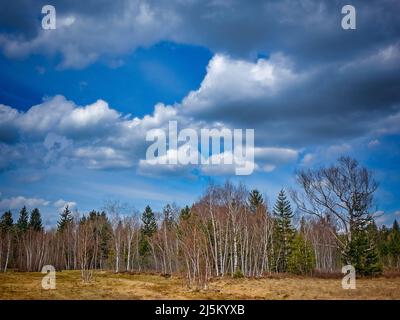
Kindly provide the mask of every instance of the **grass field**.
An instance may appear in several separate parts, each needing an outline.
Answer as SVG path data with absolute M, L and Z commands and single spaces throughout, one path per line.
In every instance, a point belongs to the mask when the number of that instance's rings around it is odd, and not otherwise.
M 343 290 L 341 286 L 341 279 L 331 279 L 296 277 L 289 277 L 254 279 L 233 279 L 229 278 L 217 279 L 210 282 L 208 290 L 200 291 L 192 291 L 186 288 L 182 279 L 178 277 L 165 278 L 159 275 L 137 274 L 116 274 L 109 272 L 95 272 L 95 280 L 88 284 L 81 282 L 79 271 L 63 271 L 57 273 L 56 290 L 45 290 L 41 288 L 42 273 L 20 273 L 14 272 L 0 273 L 0 299 L 135 299 L 400 299 L 400 277 L 389 278 L 385 277 L 370 279 L 357 279 L 357 290 Z

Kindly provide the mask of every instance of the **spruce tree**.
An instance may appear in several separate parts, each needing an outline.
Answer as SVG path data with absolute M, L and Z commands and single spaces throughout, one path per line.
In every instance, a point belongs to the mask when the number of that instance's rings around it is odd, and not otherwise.
M 163 209 L 163 221 L 165 225 L 169 228 L 173 225 L 174 219 L 174 211 L 171 205 L 169 204 L 167 204 Z
M 282 189 L 279 194 L 275 205 L 273 211 L 275 219 L 275 230 L 277 246 L 276 250 L 277 254 L 276 261 L 276 266 L 278 271 L 285 272 L 287 271 L 288 261 L 291 251 L 292 244 L 295 231 L 291 221 L 294 215 L 292 211 L 290 203 L 286 196 L 285 191 Z
M 23 232 L 27 231 L 28 227 L 28 212 L 25 206 L 20 210 L 19 217 L 17 223 L 17 231 L 19 232 Z
M 43 229 L 42 223 L 41 214 L 38 208 L 34 208 L 31 213 L 29 224 L 29 228 L 32 230 L 37 231 L 42 231 Z
M 343 262 L 354 266 L 357 274 L 366 276 L 377 275 L 382 272 L 382 266 L 380 262 L 379 252 L 377 247 L 378 235 L 377 227 L 372 218 L 367 219 L 359 217 L 365 217 L 365 214 L 367 207 L 361 199 L 363 199 L 362 195 L 354 194 L 353 197 L 353 204 L 354 210 L 353 215 L 353 219 L 350 224 L 351 240 L 348 244 L 343 253 Z
M 60 214 L 60 218 L 57 224 L 58 225 L 58 229 L 56 229 L 60 232 L 63 231 L 66 227 L 72 223 L 73 219 L 73 217 L 68 205 L 64 208 L 64 209 L 62 213 Z
M 295 236 L 292 245 L 292 249 L 289 257 L 288 258 L 288 271 L 292 273 L 299 274 L 311 274 L 314 268 L 315 262 L 315 258 L 313 249 L 311 243 L 307 240 L 302 232 L 298 232 Z
M 377 275 L 381 273 L 382 269 L 382 265 L 380 264 L 378 252 L 374 239 L 371 238 L 371 231 L 369 232 L 365 229 L 361 230 L 354 231 L 352 235 L 352 239 L 349 245 L 347 250 L 346 255 L 350 260 L 346 260 L 346 262 L 354 266 L 357 274 L 366 276 Z
M 140 252 L 141 256 L 145 258 L 149 253 L 150 251 L 150 245 L 148 240 L 153 234 L 157 232 L 157 224 L 155 216 L 150 206 L 146 206 L 145 210 L 142 215 L 141 239 L 140 242 Z
M 185 207 L 181 209 L 179 217 L 180 220 L 187 220 L 190 216 L 190 210 L 189 206 L 186 205 Z
M 398 268 L 400 265 L 400 229 L 397 220 L 395 220 L 389 234 L 388 249 L 388 253 L 390 257 L 390 261 L 392 262 L 393 266 L 394 267 Z
M 109 243 L 112 237 L 112 226 L 105 212 L 103 210 L 98 218 L 99 219 L 100 231 L 99 229 L 100 237 L 100 246 L 101 258 L 104 260 L 108 257 L 110 248 L 109 247 Z
M 262 195 L 256 188 L 249 193 L 248 201 L 250 209 L 251 212 L 254 213 L 256 212 L 258 207 L 261 205 L 263 205 L 264 201 Z
M 157 230 L 157 224 L 155 216 L 150 206 L 146 206 L 145 210 L 142 215 L 142 222 L 143 224 L 141 230 L 143 234 L 149 237 L 151 237 Z
M 0 219 L 0 231 L 6 232 L 11 230 L 13 226 L 13 220 L 11 210 L 4 212 Z

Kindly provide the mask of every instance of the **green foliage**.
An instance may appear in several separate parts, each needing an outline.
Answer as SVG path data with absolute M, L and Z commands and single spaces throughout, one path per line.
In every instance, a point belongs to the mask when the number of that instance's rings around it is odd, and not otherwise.
M 148 237 L 151 237 L 157 230 L 157 224 L 155 216 L 150 206 L 146 206 L 145 210 L 142 215 L 142 226 L 141 230 L 142 234 Z
M 104 211 L 100 212 L 93 210 L 89 213 L 89 217 L 84 219 L 92 222 L 93 226 L 93 232 L 96 240 L 99 244 L 99 254 L 101 259 L 106 260 L 109 254 L 110 250 L 109 243 L 112 237 L 112 228 L 111 224 Z
M 17 231 L 22 233 L 27 231 L 28 227 L 28 212 L 25 206 L 20 210 L 20 211 L 18 220 L 16 225 L 17 229 Z
M 377 244 L 378 229 L 373 221 L 369 221 L 364 224 L 360 224 L 352 230 L 352 237 L 347 249 L 344 254 L 345 262 L 354 266 L 358 275 L 369 276 L 379 275 L 382 271 L 382 265 L 380 259 Z
M 250 209 L 250 211 L 254 213 L 256 212 L 258 207 L 264 204 L 264 202 L 263 198 L 261 194 L 257 189 L 253 189 L 249 194 L 248 201 Z
M 236 269 L 238 270 L 233 274 L 233 278 L 237 279 L 245 277 L 244 276 L 243 272 L 239 269 Z
M 163 223 L 167 226 L 165 227 L 169 228 L 173 225 L 174 221 L 174 211 L 173 207 L 169 204 L 167 204 L 163 209 Z
M 38 208 L 36 208 L 32 210 L 29 223 L 29 228 L 34 231 L 42 231 L 43 229 L 42 223 L 41 214 Z
M 142 235 L 139 242 L 139 253 L 145 263 L 146 258 L 149 254 L 151 250 L 151 248 L 150 244 L 148 240 L 145 236 Z
M 276 254 L 275 261 L 277 271 L 283 272 L 287 272 L 288 261 L 291 251 L 295 230 L 292 224 L 293 213 L 291 207 L 290 202 L 288 201 L 284 190 L 282 189 L 279 194 L 273 211 L 275 220 L 275 227 L 274 232 L 276 248 L 275 249 Z
M 388 253 L 394 257 L 400 257 L 400 231 L 399 226 L 397 220 L 395 220 L 390 234 L 389 236 L 388 247 Z
M 60 218 L 57 225 L 58 225 L 58 231 L 60 232 L 64 230 L 68 226 L 72 223 L 73 219 L 73 217 L 68 205 L 64 208 L 64 209 L 62 213 L 60 214 Z
M 13 229 L 13 220 L 11 211 L 7 211 L 5 212 L 4 212 L 0 219 L 0 232 L 7 232 Z
M 295 274 L 311 274 L 314 268 L 315 264 L 315 258 L 313 249 L 311 243 L 305 239 L 305 238 L 300 231 L 295 237 L 292 244 L 292 249 L 289 257 L 288 258 L 288 271 Z
M 190 216 L 190 210 L 189 206 L 186 205 L 185 207 L 181 209 L 179 217 L 180 220 L 187 220 Z
M 379 232 L 378 237 L 378 249 L 380 257 L 382 261 L 388 269 L 393 269 L 400 270 L 400 234 L 399 225 L 396 219 L 393 224 L 392 228 L 388 228 L 384 225 Z
M 149 238 L 153 236 L 157 231 L 157 224 L 155 216 L 150 206 L 146 206 L 146 207 L 142 215 L 141 240 L 140 238 L 139 248 L 139 252 L 145 261 L 147 259 L 146 258 L 149 254 L 151 249 L 149 241 Z

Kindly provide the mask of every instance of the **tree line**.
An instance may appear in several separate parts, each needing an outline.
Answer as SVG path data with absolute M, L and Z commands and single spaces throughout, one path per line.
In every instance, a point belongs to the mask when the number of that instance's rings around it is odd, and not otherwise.
M 183 274 L 189 287 L 206 288 L 209 278 L 226 276 L 237 277 L 258 277 L 273 273 L 315 274 L 340 272 L 342 265 L 349 264 L 354 266 L 358 275 L 378 275 L 384 270 L 400 270 L 400 229 L 396 220 L 391 228 L 384 226 L 378 228 L 374 220 L 373 196 L 378 186 L 371 172 L 351 158 L 342 157 L 332 166 L 300 171 L 296 173 L 298 188 L 280 191 L 274 205 L 270 208 L 260 191 L 247 189 L 243 184 L 235 185 L 228 181 L 223 185 L 210 184 L 199 199 L 193 205 L 179 208 L 174 204 L 167 204 L 160 213 L 156 213 L 148 205 L 141 214 L 116 201 L 105 203 L 103 210 L 83 214 L 74 213 L 66 206 L 60 216 L 56 227 L 49 230 L 43 228 L 40 210 L 36 208 L 29 213 L 25 206 L 20 210 L 18 219 L 14 223 L 11 211 L 5 212 L 0 219 L 0 268 L 5 272 L 9 269 L 21 271 L 40 271 L 43 265 L 50 264 L 58 270 L 81 270 L 82 280 L 91 281 L 94 270 L 112 270 L 116 272 L 159 272 L 166 276 L 176 273 Z

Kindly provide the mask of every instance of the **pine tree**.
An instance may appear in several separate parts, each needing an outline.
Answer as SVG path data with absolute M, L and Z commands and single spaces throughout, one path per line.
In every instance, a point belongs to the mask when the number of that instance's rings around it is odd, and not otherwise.
M 353 198 L 354 208 L 353 219 L 350 224 L 351 240 L 348 244 L 343 253 L 343 262 L 354 266 L 357 274 L 366 276 L 377 275 L 382 272 L 382 267 L 380 260 L 377 244 L 378 238 L 378 229 L 372 218 L 368 219 L 360 219 L 365 216 L 365 211 L 367 208 L 361 200 L 363 195 L 354 194 Z
M 109 243 L 112 238 L 112 226 L 105 212 L 103 211 L 102 211 L 98 219 L 99 219 L 99 223 L 100 227 L 99 231 L 100 235 L 100 250 L 101 258 L 104 260 L 108 257 L 110 248 L 109 247 Z
M 167 204 L 163 209 L 163 221 L 165 225 L 169 228 L 173 225 L 174 219 L 174 211 L 171 205 L 169 204 Z
M 145 210 L 142 215 L 141 239 L 140 242 L 140 256 L 145 257 L 149 254 L 150 250 L 149 238 L 155 233 L 157 232 L 157 224 L 155 216 L 150 206 L 146 206 Z
M 23 232 L 27 231 L 28 227 L 28 212 L 25 206 L 20 210 L 19 217 L 17 223 L 17 228 L 18 232 Z
M 11 230 L 13 226 L 13 220 L 11 210 L 4 212 L 0 219 L 0 231 L 6 232 Z
M 307 241 L 302 232 L 298 232 L 294 238 L 291 252 L 288 258 L 288 271 L 292 273 L 299 274 L 309 274 L 313 271 L 315 263 L 315 258 L 313 249 L 311 243 Z
M 382 270 L 382 267 L 379 261 L 379 257 L 378 252 L 374 239 L 371 238 L 371 234 L 366 230 L 358 230 L 353 232 L 352 239 L 349 245 L 347 250 L 346 255 L 350 260 L 349 264 L 353 265 L 357 273 L 357 274 L 367 276 L 380 274 Z
M 32 210 L 29 223 L 29 227 L 31 230 L 38 231 L 42 231 L 43 229 L 42 223 L 41 214 L 38 208 L 36 208 Z
M 186 205 L 185 207 L 181 209 L 179 217 L 180 220 L 187 220 L 190 216 L 190 210 L 189 206 Z
M 275 230 L 277 245 L 276 252 L 278 255 L 276 258 L 276 266 L 278 271 L 285 272 L 287 271 L 288 261 L 291 251 L 292 244 L 295 231 L 291 221 L 293 217 L 293 214 L 290 203 L 287 199 L 286 195 L 284 190 L 282 189 L 279 194 L 273 211 L 275 219 Z
M 393 267 L 398 268 L 400 267 L 400 230 L 398 222 L 395 220 L 389 234 L 388 249 L 388 253 L 390 257 Z
M 66 227 L 72 223 L 73 219 L 73 217 L 68 205 L 64 208 L 64 209 L 62 213 L 60 214 L 60 218 L 57 224 L 58 226 L 58 230 L 59 232 L 63 231 Z
M 251 212 L 254 213 L 258 210 L 257 209 L 259 206 L 264 204 L 264 201 L 262 195 L 256 188 L 249 193 L 248 201 L 250 209 Z
M 142 222 L 143 224 L 141 230 L 143 234 L 149 237 L 151 237 L 157 230 L 157 224 L 155 216 L 150 206 L 146 206 L 145 210 L 142 215 Z
M 8 265 L 10 260 L 10 256 L 12 256 L 12 252 L 13 232 L 14 228 L 12 214 L 10 210 L 2 215 L 0 219 L 0 242 L 1 258 L 1 262 L 0 264 L 3 272 L 7 272 Z M 3 243 L 6 245 L 3 247 Z

